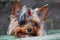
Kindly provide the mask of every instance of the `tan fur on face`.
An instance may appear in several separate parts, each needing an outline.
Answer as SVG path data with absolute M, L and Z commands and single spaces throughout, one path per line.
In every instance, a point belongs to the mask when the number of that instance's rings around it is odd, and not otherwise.
M 37 10 L 32 10 L 32 14 L 30 16 L 26 16 L 26 19 L 25 20 L 27 23 L 23 25 L 21 25 L 18 23 L 18 20 L 15 19 L 18 19 L 18 17 L 17 17 L 18 15 L 17 15 L 22 9 L 24 7 L 19 3 L 17 1 L 14 2 L 13 6 L 12 6 L 12 13 L 10 17 L 10 23 L 8 28 L 7 34 L 11 34 L 15 36 L 18 36 L 18 37 L 26 37 L 28 35 L 28 36 L 32 36 L 35 35 L 35 36 L 40 36 L 44 34 L 43 30 L 44 30 L 44 23 L 45 23 L 48 14 L 48 8 L 47 5 L 42 6 L 41 8 L 38 8 Z M 29 34 L 27 31 L 28 28 L 31 28 L 32 30 Z M 34 22 L 36 22 L 39 25 L 35 27 L 35 26 L 33 26 Z M 41 12 L 44 12 L 44 13 L 42 14 L 42 16 L 40 16 L 41 15 Z M 30 33 L 33 33 L 33 35 L 31 35 Z M 40 14 L 39 17 L 38 14 Z M 30 18 L 32 18 L 31 21 Z M 24 33 L 26 33 L 24 34 Z M 44 11 L 45 11 L 45 12 Z
M 20 25 L 18 26 L 13 29 L 13 35 L 19 36 L 18 35 L 17 33 L 21 31 L 21 32 L 29 34 L 27 31 L 27 28 L 31 28 L 32 29 L 31 33 L 33 33 L 37 35 L 38 28 L 39 29 L 40 29 L 39 25 L 38 27 L 34 27 L 29 24 L 25 24 L 27 25 L 23 25 L 22 28 Z M 22 36 L 20 35 L 19 35 L 20 37 Z

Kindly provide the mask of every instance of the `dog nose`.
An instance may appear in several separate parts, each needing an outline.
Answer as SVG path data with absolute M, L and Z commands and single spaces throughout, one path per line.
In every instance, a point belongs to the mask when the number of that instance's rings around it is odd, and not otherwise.
M 30 32 L 33 30 L 30 28 L 28 28 L 27 31 Z

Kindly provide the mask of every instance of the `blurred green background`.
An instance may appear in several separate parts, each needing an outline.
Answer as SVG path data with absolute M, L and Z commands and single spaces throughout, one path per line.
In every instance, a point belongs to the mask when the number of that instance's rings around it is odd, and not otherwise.
M 49 5 L 48 4 L 49 11 L 46 25 L 46 29 L 49 30 L 51 29 L 52 30 L 60 29 L 60 0 L 19 0 L 17 1 L 21 2 L 22 5 L 26 5 L 32 8 L 40 7 L 48 3 Z M 13 2 L 13 0 L 0 0 L 0 35 L 5 34 L 6 34 L 8 28 L 9 22 L 9 17 L 11 13 L 11 9 Z

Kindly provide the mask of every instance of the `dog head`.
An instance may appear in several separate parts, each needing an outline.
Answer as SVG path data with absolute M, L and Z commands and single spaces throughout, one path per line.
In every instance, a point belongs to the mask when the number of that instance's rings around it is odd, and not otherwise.
M 40 8 L 33 9 L 28 7 L 24 5 L 23 7 L 19 2 L 15 1 L 12 7 L 12 13 L 10 17 L 10 24 L 8 30 L 7 34 L 8 32 L 8 34 L 12 34 L 16 36 L 21 37 L 31 36 L 35 36 L 42 35 L 40 31 L 41 29 L 42 31 L 42 27 L 41 26 L 43 25 L 40 25 L 46 21 L 47 13 L 48 15 L 48 10 L 47 5 L 45 5 Z

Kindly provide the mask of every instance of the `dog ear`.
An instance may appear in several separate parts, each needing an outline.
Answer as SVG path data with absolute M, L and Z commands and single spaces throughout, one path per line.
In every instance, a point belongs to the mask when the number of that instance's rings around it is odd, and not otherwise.
M 17 16 L 15 15 L 19 13 L 18 12 L 22 9 L 22 5 L 17 1 L 16 0 L 13 2 L 12 9 L 12 15 Z
M 46 19 L 48 15 L 48 4 L 45 5 L 40 8 L 39 7 L 37 11 L 39 16 L 40 17 L 44 20 L 46 20 Z

